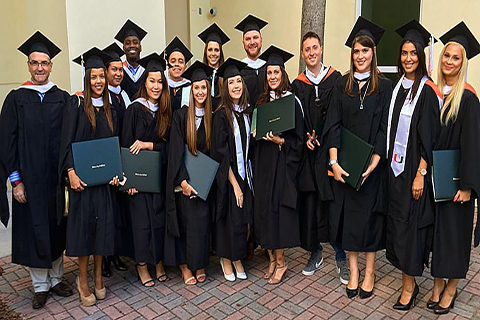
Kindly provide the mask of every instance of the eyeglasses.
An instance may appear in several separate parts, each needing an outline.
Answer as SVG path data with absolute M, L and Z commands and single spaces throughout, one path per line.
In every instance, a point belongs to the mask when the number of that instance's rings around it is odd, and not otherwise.
M 41 65 L 44 69 L 45 68 L 51 65 L 51 62 L 49 61 L 41 61 L 29 60 L 28 62 L 31 67 L 37 68 Z

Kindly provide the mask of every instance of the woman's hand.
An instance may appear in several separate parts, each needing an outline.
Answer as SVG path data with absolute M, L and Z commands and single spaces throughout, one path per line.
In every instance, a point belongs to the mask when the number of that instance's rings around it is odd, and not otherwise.
M 182 193 L 186 196 L 190 197 L 190 199 L 192 199 L 196 197 L 198 193 L 190 184 L 188 184 L 186 180 L 183 180 L 181 184 L 182 189 Z
M 334 179 L 342 183 L 345 183 L 345 181 L 343 178 L 343 176 L 347 177 L 350 175 L 337 163 L 336 163 L 331 166 L 334 175 Z
M 374 170 L 378 164 L 380 160 L 380 156 L 377 154 L 373 154 L 370 165 L 368 166 L 366 171 L 362 174 L 362 178 L 363 177 L 361 185 L 363 185 L 363 184 L 365 181 Z
M 465 202 L 470 201 L 471 194 L 471 190 L 458 190 L 453 200 L 455 202 L 459 202 L 462 204 Z
M 283 144 L 285 143 L 285 139 L 280 137 L 279 135 L 275 134 L 275 135 L 270 131 L 271 132 L 267 132 L 266 136 L 263 139 L 270 141 L 278 145 Z
M 68 172 L 68 176 L 70 183 L 70 185 L 71 189 L 77 192 L 82 192 L 87 185 L 87 184 L 82 181 L 76 174 L 74 169 L 73 169 L 69 171 Z
M 130 188 L 127 190 L 127 194 L 131 196 L 132 196 L 138 193 L 138 190 L 135 188 Z
M 319 141 L 318 143 L 317 136 L 315 130 L 313 130 L 311 135 L 308 131 L 307 134 L 307 139 L 308 137 L 306 144 L 309 149 L 313 151 L 315 147 L 315 145 L 319 147 L 320 145 Z
M 143 142 L 139 140 L 136 140 L 130 147 L 129 149 L 131 153 L 137 155 L 140 151 L 145 149 L 148 150 L 153 150 L 153 143 L 151 142 Z
M 243 202 L 244 198 L 243 197 L 243 193 L 240 187 L 238 185 L 233 188 L 234 189 L 235 199 L 236 197 L 236 202 L 238 207 L 241 208 L 243 207 Z
M 13 195 L 16 201 L 23 204 L 27 203 L 27 198 L 24 184 L 25 183 L 21 182 L 13 188 Z
M 412 195 L 415 200 L 419 200 L 422 196 L 423 195 L 424 183 L 424 176 L 421 175 L 417 173 L 412 185 Z
M 118 186 L 120 185 L 118 176 L 114 176 L 116 177 L 113 177 L 111 181 L 108 183 L 111 185 L 119 187 Z

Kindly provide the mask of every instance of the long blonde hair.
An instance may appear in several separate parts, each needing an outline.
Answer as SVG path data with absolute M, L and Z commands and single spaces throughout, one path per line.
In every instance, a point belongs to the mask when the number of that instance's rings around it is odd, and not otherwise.
M 462 65 L 458 74 L 458 78 L 456 82 L 452 87 L 451 91 L 448 95 L 443 104 L 440 115 L 441 124 L 445 126 L 449 123 L 449 121 L 455 122 L 458 115 L 459 109 L 465 86 L 466 81 L 466 77 L 468 66 L 468 60 L 466 56 L 466 51 L 462 46 L 455 42 L 448 42 L 443 48 L 441 52 L 440 57 L 438 64 L 438 69 L 437 84 L 440 91 L 443 94 L 446 84 L 444 76 L 442 72 L 442 58 L 447 48 L 450 44 L 454 44 L 458 45 L 461 49 L 462 55 Z M 450 106 L 447 112 L 446 116 L 444 115 L 448 106 Z
M 187 145 L 190 152 L 194 155 L 198 155 L 197 142 L 197 135 L 195 119 L 195 102 L 193 94 L 193 82 L 192 84 L 192 88 L 190 91 L 189 104 L 187 112 L 186 129 L 186 135 Z M 210 84 L 208 80 L 204 80 L 207 86 L 207 96 L 204 102 L 204 121 L 206 141 L 206 147 L 207 153 L 210 149 L 211 134 L 212 120 L 212 106 L 211 91 Z

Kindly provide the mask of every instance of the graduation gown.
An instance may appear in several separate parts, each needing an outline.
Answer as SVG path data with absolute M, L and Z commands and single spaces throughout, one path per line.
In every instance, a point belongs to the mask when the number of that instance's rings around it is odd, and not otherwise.
M 317 147 L 312 151 L 306 145 L 307 137 L 306 133 L 324 125 L 329 104 L 335 83 L 342 75 L 331 66 L 329 71 L 318 85 L 314 85 L 307 77 L 305 71 L 300 74 L 292 83 L 292 90 L 300 100 L 305 114 L 304 120 L 305 128 L 303 135 L 302 156 L 300 162 L 298 178 L 298 208 L 300 223 L 300 233 L 301 247 L 311 252 L 318 250 L 320 242 L 325 242 L 329 241 L 328 232 L 328 217 L 327 208 L 324 201 L 320 201 L 318 198 L 317 184 L 315 180 L 315 160 L 316 154 L 323 146 Z M 322 170 L 322 179 L 328 179 L 326 171 Z M 318 95 L 320 108 L 315 101 Z M 315 132 L 319 137 L 322 132 Z
M 137 140 L 145 142 L 153 142 L 153 150 L 160 152 L 162 161 L 162 184 L 161 193 L 158 194 L 146 193 L 141 192 L 127 198 L 133 231 L 134 259 L 138 262 L 146 262 L 155 265 L 164 258 L 165 219 L 166 210 L 165 203 L 165 177 L 168 152 L 168 144 L 166 140 L 161 141 L 158 137 L 157 131 L 156 120 L 158 112 L 154 113 L 139 102 L 133 102 L 129 107 L 125 113 L 124 123 L 121 142 L 122 147 L 128 148 Z
M 401 110 L 410 91 L 401 86 L 396 97 L 392 115 L 389 151 L 387 160 L 388 184 L 387 229 L 386 246 L 386 257 L 395 267 L 411 276 L 422 276 L 424 265 L 428 266 L 431 247 L 434 218 L 434 203 L 430 169 L 433 162 L 433 156 L 432 151 L 434 146 L 436 131 L 439 125 L 439 110 L 438 89 L 431 80 L 427 80 L 417 101 L 411 120 L 405 159 L 404 171 L 396 177 L 390 165 L 393 157 L 393 151 Z M 417 201 L 412 196 L 412 185 L 417 173 L 421 157 L 427 162 L 427 175 L 423 177 L 424 183 L 423 195 Z
M 61 256 L 65 248 L 65 236 L 66 220 L 63 216 L 57 221 L 57 203 L 56 194 L 58 182 L 58 162 L 60 142 L 62 127 L 62 115 L 68 98 L 68 94 L 54 85 L 50 90 L 46 92 L 42 102 L 36 91 L 23 88 L 11 91 L 5 99 L 0 116 L 0 158 L 1 198 L 0 215 L 2 223 L 7 226 L 10 214 L 7 197 L 6 182 L 8 177 L 13 171 L 18 170 L 24 183 L 27 196 L 27 204 L 21 204 L 12 197 L 12 263 L 37 268 L 52 268 L 51 263 Z M 62 197 L 59 201 L 65 201 Z
M 177 110 L 181 109 L 183 107 L 182 102 L 182 95 L 183 91 L 185 88 L 189 88 L 191 85 L 191 83 L 186 83 L 176 88 L 172 87 L 169 87 L 170 93 L 172 110 L 172 114 Z
M 386 148 L 386 136 L 389 105 L 392 93 L 392 86 L 390 80 L 379 76 L 379 85 L 377 90 L 374 94 L 365 97 L 363 104 L 363 110 L 360 109 L 360 100 L 358 92 L 359 86 L 355 81 L 352 89 L 353 97 L 348 96 L 344 91 L 347 75 L 345 75 L 336 83 L 332 99 L 328 111 L 322 139 L 327 145 L 324 154 L 328 155 L 328 150 L 334 147 L 340 149 L 340 137 L 341 125 L 349 130 L 360 138 L 374 146 L 374 153 L 380 155 L 381 159 L 376 167 L 358 191 L 346 184 L 330 179 L 326 182 L 331 184 L 330 196 L 334 199 L 329 202 L 329 228 L 331 243 L 341 243 L 343 250 L 359 252 L 374 252 L 385 248 L 386 220 L 386 181 L 385 170 Z M 364 85 L 361 91 L 362 97 L 368 86 Z M 326 161 L 320 162 L 326 166 Z
M 214 84 L 212 88 L 211 89 L 213 93 L 212 98 L 212 109 L 214 112 L 217 108 L 219 104 L 220 100 L 220 87 L 219 82 L 222 81 L 223 83 L 223 78 L 218 77 L 215 69 L 215 71 L 208 79 L 210 83 L 211 86 L 212 82 L 212 79 L 214 79 Z
M 450 201 L 436 203 L 431 273 L 435 277 L 454 279 L 465 278 L 469 267 L 474 215 L 474 199 L 478 197 L 480 190 L 480 142 L 479 137 L 480 129 L 480 104 L 472 87 L 467 84 L 462 97 L 457 119 L 454 123 L 449 122 L 447 126 L 441 125 L 437 138 L 436 149 L 441 150 L 459 149 L 461 154 L 460 173 L 460 190 L 471 190 L 471 200 L 463 203 Z M 474 236 L 474 247 L 478 246 L 480 238 L 478 216 Z
M 295 107 L 295 128 L 280 134 L 286 140 L 280 151 L 277 144 L 263 139 L 255 141 L 254 151 L 255 157 L 254 180 L 254 190 L 255 194 L 254 205 L 254 231 L 256 243 L 264 248 L 273 250 L 278 249 L 295 247 L 300 244 L 299 221 L 297 209 L 297 177 L 302 150 L 304 132 L 303 117 L 300 103 L 296 98 Z
M 264 90 L 265 75 L 266 69 L 266 63 L 263 66 L 257 69 L 254 69 L 248 66 L 241 70 L 241 75 L 247 87 L 249 95 L 249 104 L 251 109 L 255 108 L 257 102 L 260 95 Z
M 212 189 L 207 202 L 197 197 L 191 199 L 180 192 L 174 192 L 174 188 L 180 185 L 183 180 L 188 180 L 189 176 L 183 161 L 186 138 L 186 118 L 188 107 L 183 107 L 173 114 L 173 118 L 170 138 L 168 160 L 166 199 L 167 211 L 167 228 L 164 263 L 168 265 L 186 265 L 192 272 L 207 267 L 209 260 L 210 236 L 210 227 L 212 206 L 211 199 Z M 198 150 L 208 155 L 206 148 L 205 128 L 203 119 L 197 131 L 197 146 Z
M 252 225 L 253 219 L 253 195 L 249 186 L 247 176 L 250 169 L 247 160 L 248 149 L 247 148 L 247 140 L 250 133 L 246 131 L 245 124 L 245 118 L 243 113 L 234 112 L 238 125 L 240 136 L 240 148 L 244 154 L 237 155 L 237 143 L 230 123 L 226 115 L 226 109 L 221 109 L 214 113 L 212 133 L 212 147 L 211 154 L 212 158 L 220 163 L 216 178 L 217 186 L 213 236 L 213 246 L 218 256 L 235 261 L 245 258 L 247 254 L 247 243 L 248 225 Z M 244 200 L 242 208 L 237 206 L 234 190 L 232 185 L 228 179 L 230 167 L 242 191 Z M 240 177 L 237 156 L 243 157 L 243 167 L 245 174 L 244 180 L 241 176 Z
M 126 61 L 124 61 L 123 64 L 124 73 L 124 77 L 121 83 L 121 87 L 127 94 L 131 101 L 133 101 L 135 96 L 138 91 L 140 83 L 140 81 L 139 81 L 145 70 L 141 65 L 134 76 L 129 69 Z
M 114 245 L 115 227 L 113 202 L 112 197 L 113 187 L 107 184 L 89 187 L 85 187 L 83 191 L 77 192 L 71 189 L 69 183 L 67 183 L 69 194 L 69 208 L 67 228 L 66 255 L 75 257 L 93 255 L 100 255 L 105 256 L 114 254 Z M 95 108 L 96 129 L 94 133 L 92 127 L 84 110 L 84 99 L 74 95 L 70 99 L 64 114 L 60 151 L 60 178 L 68 177 L 68 168 L 74 168 L 72 149 L 71 143 L 104 138 L 115 136 L 117 132 L 117 119 L 115 109 L 111 108 L 112 119 L 114 124 L 114 132 L 110 130 L 103 107 Z

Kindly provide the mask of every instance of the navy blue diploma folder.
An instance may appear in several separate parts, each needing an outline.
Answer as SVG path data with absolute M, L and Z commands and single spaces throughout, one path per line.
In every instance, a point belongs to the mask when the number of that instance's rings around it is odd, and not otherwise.
M 113 177 L 118 176 L 120 180 L 122 177 L 122 168 L 119 143 L 118 137 L 112 137 L 108 138 L 105 138 L 72 143 L 72 149 L 75 172 L 82 181 L 86 183 L 88 187 L 105 184 L 107 184 L 111 181 Z
M 132 154 L 128 148 L 121 148 L 121 153 L 123 169 L 127 180 L 124 186 L 120 187 L 121 191 L 131 188 L 135 188 L 138 192 L 155 193 L 161 193 L 161 156 L 160 152 L 156 151 L 141 150 L 137 155 Z
M 433 157 L 432 176 L 434 196 L 435 202 L 448 201 L 453 199 L 460 187 L 460 159 L 461 161 L 460 150 L 433 150 Z
M 191 154 L 188 148 L 185 144 L 184 163 L 188 173 L 189 177 L 188 183 L 198 192 L 197 196 L 202 199 L 206 201 L 211 187 L 216 175 L 219 165 L 219 163 L 215 161 L 206 155 L 199 151 L 197 156 Z

